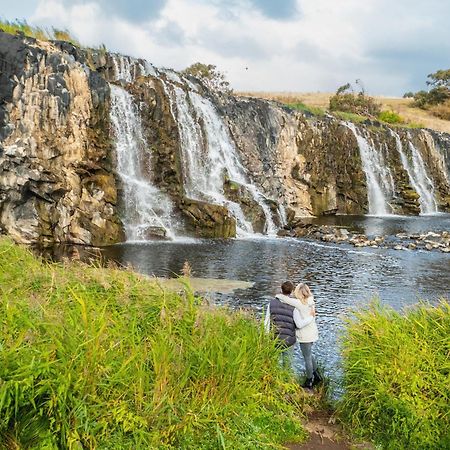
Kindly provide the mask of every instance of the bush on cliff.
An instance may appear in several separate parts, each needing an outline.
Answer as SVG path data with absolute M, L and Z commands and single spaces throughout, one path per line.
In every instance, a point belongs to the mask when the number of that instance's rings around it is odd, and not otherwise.
M 201 449 L 233 448 L 240 449 L 276 448 L 277 444 L 304 436 L 299 419 L 304 399 L 298 386 L 277 365 L 278 354 L 273 341 L 263 333 L 255 320 L 241 312 L 232 313 L 224 309 L 207 307 L 187 288 L 181 293 L 165 291 L 156 283 L 130 271 L 97 268 L 80 264 L 48 264 L 40 262 L 27 251 L 5 239 L 0 239 L 0 440 L 6 448 L 49 449 L 142 449 L 146 448 Z
M 390 308 L 375 304 L 365 311 L 359 313 L 349 322 L 343 345 L 344 379 L 344 395 L 340 403 L 340 415 L 352 432 L 374 441 L 386 449 L 409 449 L 426 450 L 450 448 L 450 416 L 449 412 L 450 396 L 450 339 L 450 305 L 443 301 L 439 307 L 421 305 L 401 315 Z
M 336 94 L 329 98 L 329 107 L 330 111 L 338 111 L 372 117 L 377 117 L 381 110 L 381 105 L 376 102 L 374 98 L 367 95 L 361 86 L 361 82 L 357 79 L 357 83 L 360 87 L 359 92 L 355 92 L 353 86 L 349 83 L 342 86 L 337 89 Z

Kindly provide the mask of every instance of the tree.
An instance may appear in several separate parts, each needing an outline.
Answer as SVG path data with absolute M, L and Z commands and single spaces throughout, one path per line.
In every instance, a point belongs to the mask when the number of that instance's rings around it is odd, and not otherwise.
M 435 87 L 433 88 L 440 87 L 444 87 L 448 89 L 450 89 L 450 69 L 445 69 L 447 70 L 439 70 L 434 73 L 428 75 L 429 81 L 426 82 L 426 84 Z
M 229 83 L 226 79 L 225 75 L 217 69 L 216 65 L 209 64 L 205 64 L 198 62 L 188 67 L 182 71 L 182 74 L 192 76 L 199 79 L 206 87 L 212 90 L 220 92 L 231 93 L 232 91 Z

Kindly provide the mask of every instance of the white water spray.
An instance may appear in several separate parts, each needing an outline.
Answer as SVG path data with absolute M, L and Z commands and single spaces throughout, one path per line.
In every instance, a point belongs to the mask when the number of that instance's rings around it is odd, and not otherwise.
M 384 216 L 392 214 L 392 209 L 389 205 L 388 201 L 392 198 L 395 191 L 393 183 L 393 178 L 391 173 L 385 162 L 382 154 L 376 149 L 374 144 L 369 142 L 364 136 L 363 137 L 352 122 L 343 122 L 344 125 L 352 131 L 357 141 L 360 153 L 363 169 L 365 173 L 367 184 L 369 211 L 369 215 Z
M 145 150 L 146 144 L 143 134 L 140 116 L 132 97 L 127 91 L 120 87 L 111 85 L 111 107 L 110 116 L 115 138 L 117 159 L 117 171 L 123 185 L 124 217 L 123 221 L 127 240 L 145 240 L 156 234 L 164 234 L 169 238 L 174 239 L 173 208 L 170 198 L 150 183 L 147 171 L 150 166 Z
M 408 146 L 410 154 L 410 160 L 403 149 L 400 137 L 395 131 L 390 130 L 396 141 L 396 146 L 401 158 L 402 164 L 406 171 L 411 185 L 415 191 L 419 194 L 419 201 L 421 214 L 433 214 L 438 212 L 437 204 L 435 198 L 435 189 L 432 180 L 428 177 L 425 165 L 423 159 L 418 150 L 413 144 L 409 138 L 408 142 Z

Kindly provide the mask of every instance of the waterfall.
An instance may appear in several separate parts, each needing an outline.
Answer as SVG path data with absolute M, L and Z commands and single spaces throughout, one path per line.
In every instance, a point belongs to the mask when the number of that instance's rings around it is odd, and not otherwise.
M 177 85 L 166 82 L 166 91 L 170 99 L 172 111 L 178 125 L 181 143 L 183 176 L 186 194 L 192 198 L 226 206 L 232 215 L 236 218 L 238 235 L 243 236 L 254 234 L 251 222 L 247 220 L 240 204 L 226 198 L 223 187 L 224 176 L 244 187 L 251 195 L 253 199 L 261 208 L 264 214 L 266 223 L 266 233 L 272 235 L 276 234 L 277 229 L 264 196 L 257 187 L 248 181 L 245 170 L 239 160 L 238 154 L 229 134 L 227 127 L 210 101 L 193 90 L 188 92 L 182 89 Z M 170 80 L 175 81 L 172 76 Z
M 151 184 L 148 177 L 149 155 L 145 153 L 146 142 L 143 135 L 142 126 L 139 113 L 131 95 L 121 87 L 111 85 L 111 106 L 110 117 L 114 133 L 117 158 L 117 171 L 122 183 L 123 190 L 124 216 L 123 221 L 127 240 L 144 240 L 156 235 L 174 239 L 173 206 L 169 197 Z
M 413 188 L 419 195 L 420 210 L 422 214 L 430 214 L 437 213 L 438 211 L 434 193 L 435 189 L 432 180 L 428 177 L 423 159 L 416 147 L 413 144 L 409 138 L 408 145 L 410 151 L 411 159 L 410 161 L 404 151 L 399 135 L 395 131 L 390 130 L 396 141 L 396 146 L 401 158 L 402 164 L 408 175 L 410 183 Z
M 352 131 L 357 141 L 359 149 L 363 168 L 366 177 L 368 194 L 369 214 L 379 216 L 389 215 L 393 211 L 388 202 L 393 196 L 395 191 L 392 175 L 384 160 L 382 153 L 376 149 L 373 142 L 370 143 L 364 136 L 363 137 L 352 122 L 343 122 L 344 125 Z

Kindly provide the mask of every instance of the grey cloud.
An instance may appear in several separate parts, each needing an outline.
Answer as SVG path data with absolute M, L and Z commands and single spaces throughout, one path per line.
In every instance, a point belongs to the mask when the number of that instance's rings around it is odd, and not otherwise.
M 245 35 L 233 36 L 223 33 L 218 30 L 207 29 L 202 31 L 201 37 L 198 44 L 216 52 L 222 56 L 227 57 L 239 57 L 246 58 L 249 60 L 259 60 L 269 56 L 269 52 L 260 45 L 254 38 Z
M 270 18 L 283 20 L 286 19 L 292 19 L 297 17 L 299 10 L 298 12 L 297 4 L 296 0 L 250 0 L 254 7 L 258 9 L 265 15 Z
M 296 0 L 217 0 L 212 0 L 214 5 L 219 8 L 220 14 L 222 17 L 230 19 L 237 19 L 241 10 L 247 6 L 250 6 L 267 17 L 276 20 L 292 20 L 298 18 L 299 12 Z M 211 3 L 211 0 L 201 0 L 205 3 Z
M 106 15 L 112 15 L 120 17 L 128 21 L 136 23 L 140 23 L 157 18 L 159 14 L 166 4 L 168 0 L 94 0 Z M 93 0 L 64 0 L 67 5 L 82 4 L 91 3 Z
M 155 33 L 155 37 L 158 44 L 169 47 L 177 47 L 182 46 L 187 43 L 186 35 L 184 31 L 176 22 L 170 21 Z M 151 34 L 153 35 L 153 31 Z

